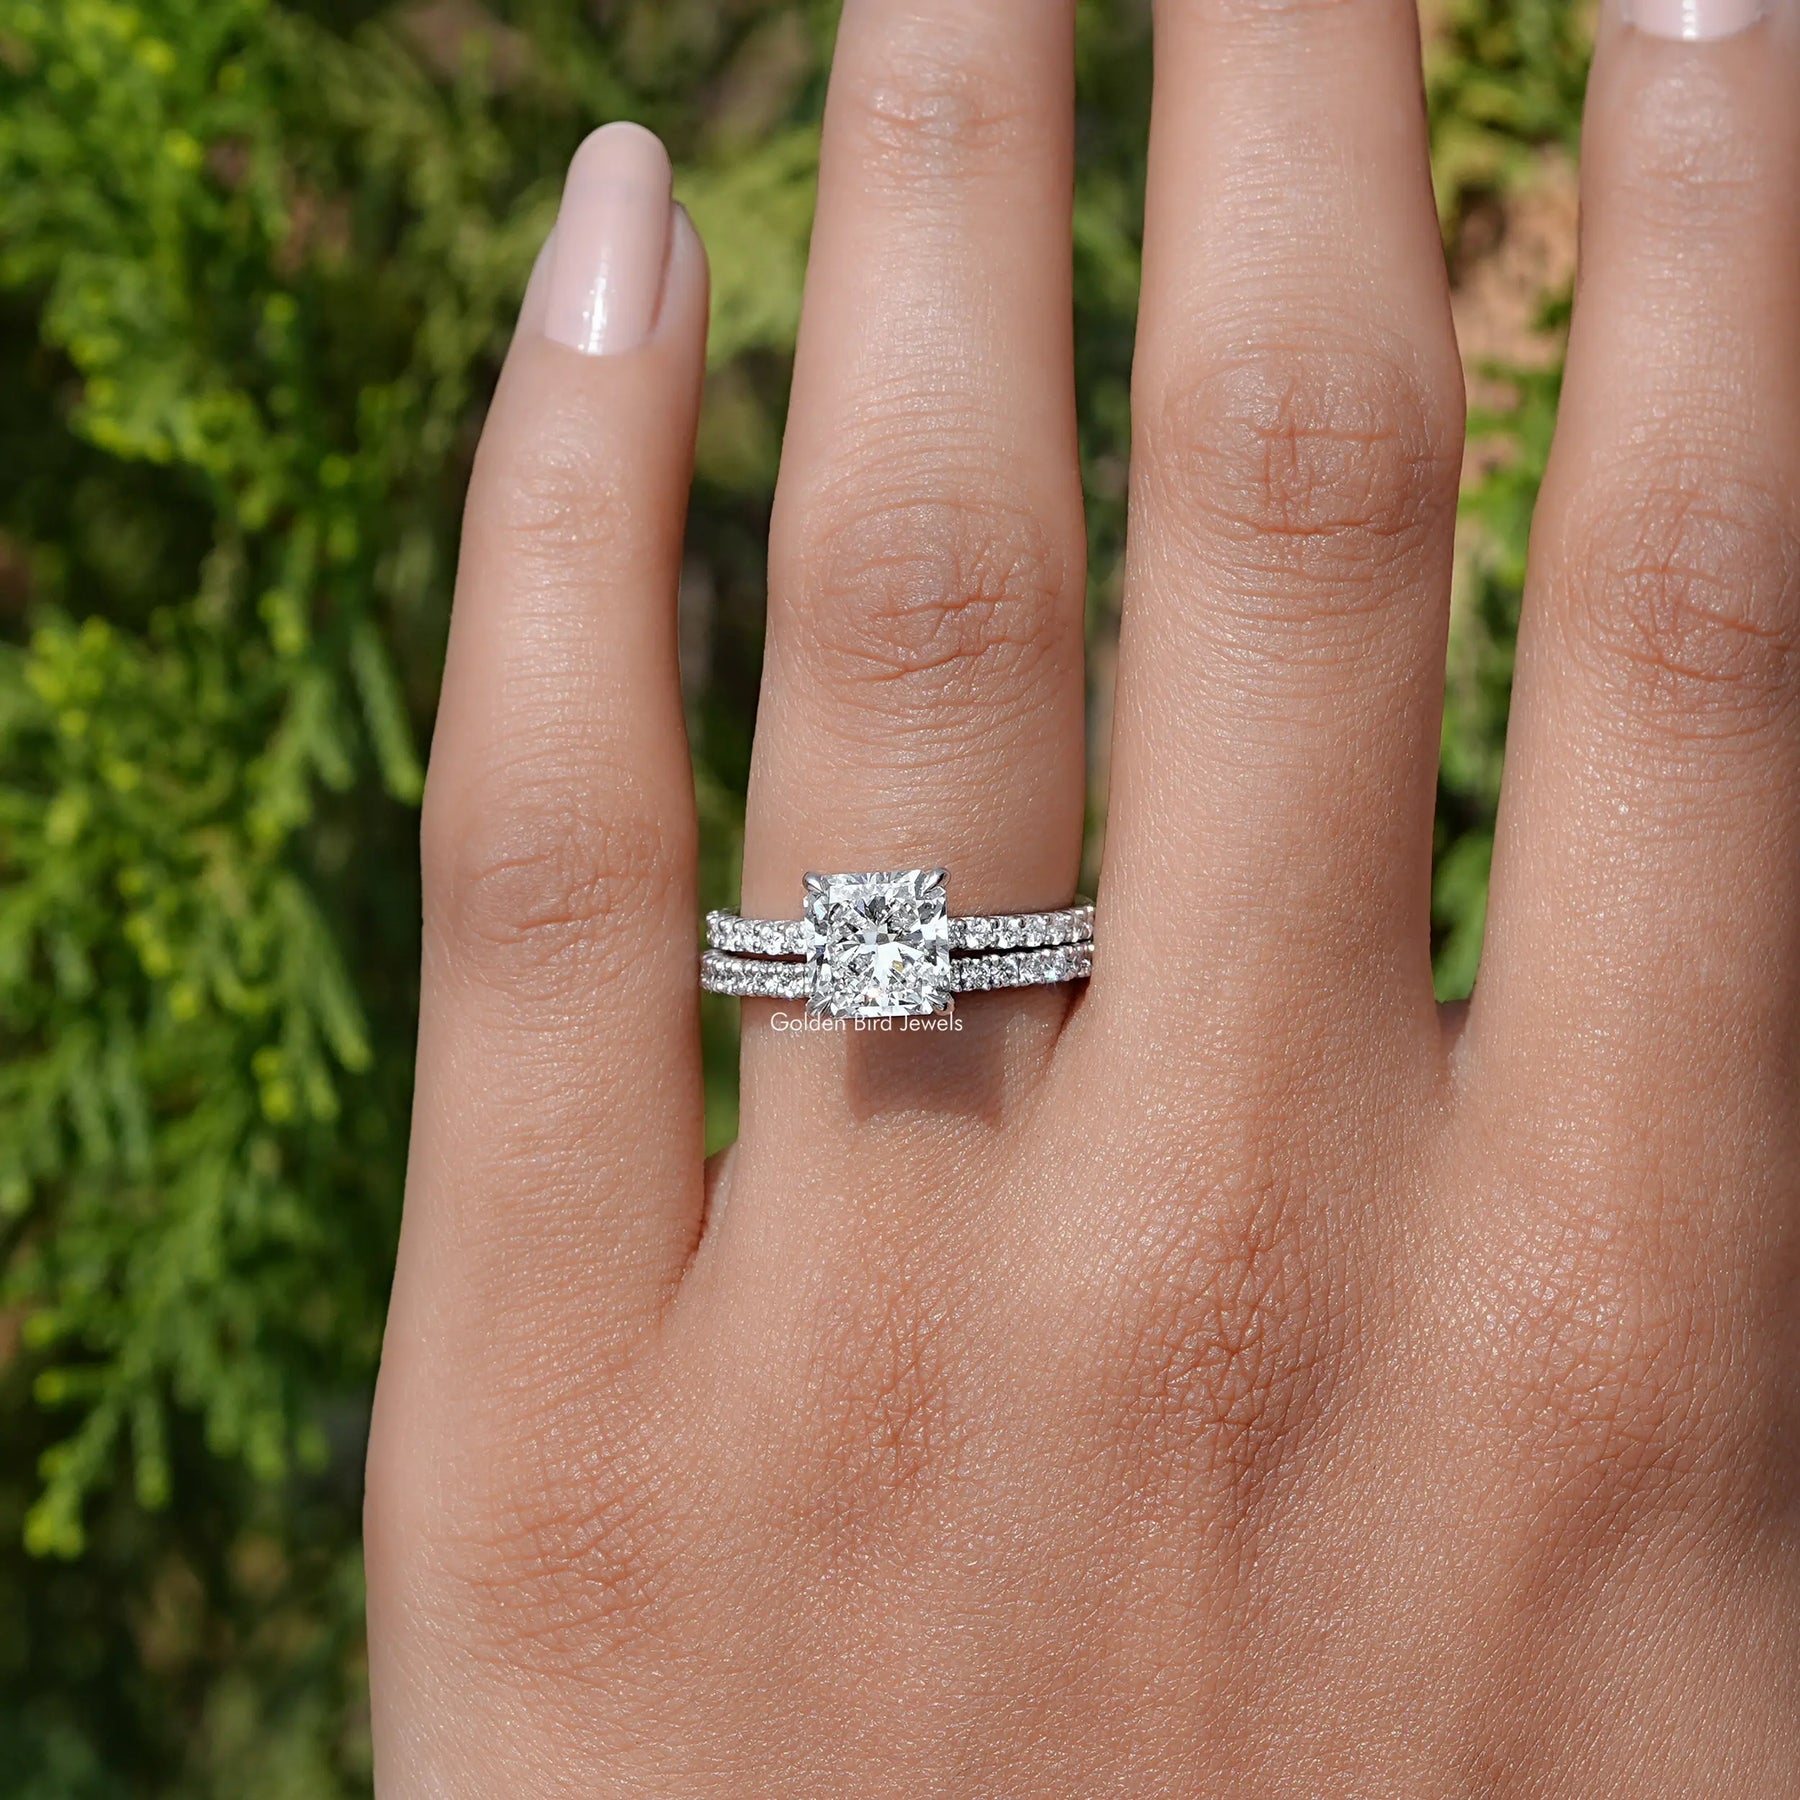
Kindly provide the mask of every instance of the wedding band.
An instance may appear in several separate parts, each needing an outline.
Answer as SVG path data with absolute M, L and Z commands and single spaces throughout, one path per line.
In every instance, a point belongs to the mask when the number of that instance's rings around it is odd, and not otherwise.
M 741 997 L 805 1000 L 813 1014 L 852 1020 L 948 1013 L 957 994 L 1075 982 L 1092 973 L 1094 911 L 1088 903 L 1054 911 L 1010 915 L 950 916 L 947 872 L 942 868 L 870 874 L 806 875 L 802 919 L 757 920 L 717 911 L 707 918 L 708 952 L 701 963 L 704 990 Z

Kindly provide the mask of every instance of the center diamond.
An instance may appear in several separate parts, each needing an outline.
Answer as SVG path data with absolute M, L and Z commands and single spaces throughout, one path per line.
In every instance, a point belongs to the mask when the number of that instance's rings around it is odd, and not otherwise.
M 953 996 L 946 875 L 944 870 L 914 870 L 881 874 L 807 875 L 805 905 L 812 1012 L 842 1018 L 869 1018 L 936 1014 L 950 1010 Z

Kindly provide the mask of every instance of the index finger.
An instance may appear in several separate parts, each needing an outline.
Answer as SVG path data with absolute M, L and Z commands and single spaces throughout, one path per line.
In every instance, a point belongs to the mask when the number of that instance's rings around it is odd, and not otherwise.
M 676 595 L 707 306 L 704 255 L 689 223 L 671 206 L 669 160 L 652 137 L 628 125 L 597 133 L 579 153 L 486 428 L 469 499 L 449 658 L 429 782 L 424 833 L 426 941 L 418 1080 L 406 1210 L 382 1384 L 383 1444 L 456 1441 L 469 1395 L 515 1379 L 540 1386 L 549 1367 L 579 1383 L 643 1332 L 692 1249 L 702 1201 L 702 1093 L 698 1043 L 694 812 L 677 662 Z M 416 1486 L 418 1471 L 383 1486 L 390 1495 Z

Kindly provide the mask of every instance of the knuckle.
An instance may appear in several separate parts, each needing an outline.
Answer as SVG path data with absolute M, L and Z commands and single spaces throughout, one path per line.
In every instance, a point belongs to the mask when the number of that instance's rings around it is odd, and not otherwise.
M 1234 602 L 1253 618 L 1267 612 L 1286 620 L 1372 609 L 1392 587 L 1394 574 L 1434 544 L 1452 510 L 1462 446 L 1459 419 L 1415 369 L 1378 351 L 1293 343 L 1258 346 L 1208 359 L 1170 378 L 1147 409 L 1141 458 L 1162 520 L 1210 563 L 1224 566 Z M 1311 602 L 1296 610 L 1296 589 Z
M 535 430 L 509 432 L 503 451 L 484 438 L 472 480 L 469 514 L 472 525 L 497 539 L 512 566 L 526 578 L 554 578 L 571 566 L 585 570 L 628 560 L 631 546 L 642 536 L 637 488 L 593 430 L 591 419 L 551 419 Z
M 908 1520 L 936 1516 L 930 1498 L 957 1476 L 963 1427 L 958 1423 L 951 1372 L 956 1358 L 947 1339 L 955 1308 L 900 1274 L 868 1276 L 820 1327 L 812 1355 L 797 1359 L 790 1377 L 799 1384 L 788 1402 L 808 1422 L 802 1452 L 791 1464 L 793 1532 L 798 1541 L 830 1546 L 834 1555 L 848 1559 L 879 1553 L 906 1532 Z
M 539 1678 L 591 1669 L 594 1659 L 654 1632 L 694 1532 L 670 1498 L 673 1485 L 647 1451 L 614 1445 L 571 1466 L 545 1448 L 551 1438 L 517 1437 L 468 1476 L 453 1509 L 433 1523 L 427 1548 L 435 1588 L 445 1609 L 482 1652 L 505 1661 L 526 1661 Z
M 1588 1277 L 1579 1302 L 1525 1300 L 1513 1332 L 1513 1388 L 1509 1405 L 1515 1434 L 1534 1458 L 1606 1469 L 1617 1479 L 1632 1478 L 1663 1465 L 1668 1451 L 1684 1442 L 1681 1422 L 1695 1387 L 1680 1322 L 1655 1305 L 1650 1294 L 1616 1275 L 1609 1279 Z M 1547 1288 L 1554 1293 L 1558 1281 L 1553 1273 Z
M 1629 1213 L 1606 1199 L 1529 1201 L 1535 1228 L 1489 1249 L 1490 1290 L 1481 1312 L 1498 1339 L 1479 1354 L 1500 1376 L 1486 1386 L 1501 1433 L 1529 1486 L 1574 1521 L 1638 1510 L 1649 1515 L 1718 1501 L 1744 1459 L 1736 1428 L 1743 1411 L 1726 1393 L 1732 1358 L 1702 1281 L 1658 1238 L 1655 1196 L 1633 1189 Z
M 1303 1239 L 1291 1185 L 1266 1168 L 1260 1179 L 1239 1175 L 1200 1193 L 1185 1192 L 1154 1212 L 1145 1255 L 1133 1259 L 1124 1293 L 1109 1292 L 1100 1301 L 1113 1340 L 1102 1398 L 1107 1436 L 1130 1446 L 1134 1464 L 1151 1473 L 1146 1489 L 1178 1508 L 1190 1507 L 1198 1493 L 1213 1498 L 1234 1531 L 1248 1529 L 1268 1511 L 1321 1415 L 1344 1327 L 1315 1276 L 1317 1247 Z
M 584 989 L 623 970 L 647 922 L 664 918 L 681 896 L 684 859 L 671 824 L 646 806 L 624 778 L 611 784 L 554 770 L 522 771 L 515 766 L 488 783 L 501 789 L 501 798 L 489 804 L 481 791 L 440 802 L 428 789 L 424 830 L 426 887 L 434 933 L 457 965 L 510 987 L 522 985 L 540 998 Z
M 833 93 L 834 128 L 846 129 L 856 148 L 860 176 L 866 181 L 903 192 L 923 182 L 963 181 L 984 168 L 1015 169 L 1034 132 L 1042 132 L 1041 113 L 971 37 L 982 29 L 979 21 L 952 22 L 942 17 L 912 20 L 895 27 L 884 42 L 884 55 L 844 74 Z
M 1785 715 L 1793 704 L 1796 669 L 1796 609 L 1800 599 L 1800 545 L 1791 506 L 1774 485 L 1713 467 L 1702 457 L 1688 456 L 1610 472 L 1603 485 L 1575 499 L 1561 560 L 1570 600 L 1565 616 L 1576 647 L 1609 683 L 1625 688 L 1634 713 L 1681 735 L 1725 738 L 1762 729 Z
M 1635 86 L 1613 136 L 1620 188 L 1659 214 L 1678 213 L 1684 236 L 1696 228 L 1709 238 L 1740 229 L 1745 214 L 1765 205 L 1782 180 L 1776 147 L 1743 107 L 1737 85 L 1725 70 L 1694 59 L 1652 72 Z
M 881 502 L 814 528 L 798 559 L 810 650 L 831 686 L 873 708 L 911 715 L 923 701 L 943 706 L 978 703 L 986 710 L 1024 701 L 1043 662 L 1074 649 L 1080 622 L 1071 594 L 1070 558 L 1034 511 L 1001 503 L 928 499 Z

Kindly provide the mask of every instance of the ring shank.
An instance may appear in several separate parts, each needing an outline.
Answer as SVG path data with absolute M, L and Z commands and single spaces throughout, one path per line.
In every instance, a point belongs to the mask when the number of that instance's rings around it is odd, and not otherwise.
M 1092 972 L 1093 950 L 1091 942 L 960 957 L 951 963 L 952 991 L 964 993 L 1064 984 L 1087 979 Z M 712 950 L 702 960 L 702 988 L 707 992 L 737 997 L 800 1001 L 810 998 L 813 972 L 806 963 L 758 959 Z

